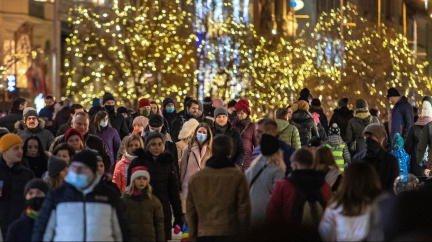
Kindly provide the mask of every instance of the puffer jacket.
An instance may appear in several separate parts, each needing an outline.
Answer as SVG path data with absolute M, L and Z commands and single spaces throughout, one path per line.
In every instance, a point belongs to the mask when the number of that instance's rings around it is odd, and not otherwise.
M 302 146 L 306 145 L 309 139 L 315 136 L 318 136 L 318 133 L 316 124 L 313 118 L 310 113 L 304 110 L 299 110 L 295 112 L 294 112 L 291 119 L 290 120 L 297 128 L 299 133 L 301 144 Z
M 349 120 L 353 118 L 354 117 L 353 112 L 354 111 L 350 110 L 346 107 L 342 107 L 334 110 L 334 113 L 329 123 L 329 127 L 331 127 L 333 123 L 336 123 L 340 129 L 341 133 L 341 136 L 345 141 L 346 137 L 346 132 L 348 125 Z
M 127 173 L 127 170 L 130 165 L 131 161 L 125 156 L 123 156 L 121 160 L 115 165 L 112 182 L 116 184 L 122 194 L 126 189 L 127 185 L 127 181 L 126 177 Z
M 404 95 L 395 105 L 392 111 L 391 122 L 390 139 L 391 141 L 396 133 L 400 133 L 404 140 L 407 136 L 410 128 L 413 126 L 414 122 L 414 118 L 413 109 L 407 98 Z
M 409 156 L 404 149 L 404 143 L 403 139 L 400 135 L 399 133 L 396 133 L 393 138 L 392 143 L 392 149 L 390 153 L 396 157 L 399 163 L 400 173 L 402 175 L 408 175 L 410 162 L 410 158 Z
M 33 230 L 32 241 L 129 241 L 129 231 L 123 205 L 117 192 L 103 182 L 100 182 L 101 177 L 97 175 L 95 179 L 89 187 L 82 191 L 78 190 L 72 185 L 66 182 L 59 188 L 49 193 L 45 199 L 41 209 L 39 213 Z
M 357 116 L 349 120 L 348 125 L 346 131 L 346 139 L 345 139 L 348 145 L 349 145 L 354 142 L 356 142 L 356 149 L 351 155 L 353 156 L 358 153 L 359 153 L 364 150 L 365 150 L 366 146 L 365 145 L 365 141 L 363 133 L 366 126 L 372 123 L 379 123 L 379 119 L 375 117 L 370 115 L 368 117 L 364 118 L 358 117 L 358 115 L 355 115 Z
M 54 138 L 53 134 L 48 130 L 44 129 L 45 125 L 45 121 L 41 119 L 39 119 L 39 125 L 35 129 L 31 129 L 27 128 L 24 123 L 23 129 L 18 131 L 17 134 L 24 141 L 28 138 L 32 136 L 36 136 L 40 139 L 43 146 L 44 150 L 48 150 L 49 149 L 52 142 L 53 142 Z
M 242 137 L 245 153 L 245 155 L 243 165 L 243 170 L 247 170 L 249 167 L 251 162 L 252 152 L 254 148 L 255 147 L 259 145 L 259 140 L 257 134 L 256 128 L 256 124 L 252 122 L 251 121 L 249 117 L 243 121 L 239 121 L 238 119 L 234 120 L 231 124 L 234 130 L 235 130 L 240 133 L 241 139 Z
M 2 118 L 0 118 L 0 127 L 4 127 L 8 129 L 11 134 L 14 130 L 14 126 L 16 122 L 23 119 L 23 111 L 21 110 L 12 110 L 9 114 Z
M 122 196 L 122 200 L 125 206 L 128 223 L 131 233 L 130 237 L 132 241 L 165 241 L 164 228 L 164 216 L 162 206 L 160 202 L 157 197 L 153 196 L 149 197 L 145 190 L 143 193 L 137 196 L 124 193 Z
M 432 122 L 432 117 L 424 116 L 425 117 L 420 117 L 417 121 L 411 128 L 406 139 L 404 147 L 406 152 L 410 155 L 410 170 L 409 172 L 417 176 L 423 176 L 423 166 L 424 166 L 423 162 L 419 165 L 417 162 L 417 149 L 421 134 L 424 127 L 426 125 L 431 122 Z M 424 154 L 422 158 L 423 160 L 424 156 Z
M 279 139 L 283 141 L 295 149 L 300 149 L 301 147 L 299 132 L 296 126 L 292 124 L 285 120 L 279 119 L 276 120 L 276 121 L 278 128 Z

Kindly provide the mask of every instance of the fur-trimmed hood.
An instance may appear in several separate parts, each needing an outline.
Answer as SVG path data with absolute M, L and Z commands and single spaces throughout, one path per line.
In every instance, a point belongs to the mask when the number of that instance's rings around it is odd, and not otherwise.
M 18 120 L 20 121 L 17 121 L 14 125 L 15 130 L 20 131 L 18 130 L 23 130 L 27 127 L 23 120 Z M 38 128 L 43 129 L 45 126 L 45 120 L 39 118 L 38 120 L 39 122 Z

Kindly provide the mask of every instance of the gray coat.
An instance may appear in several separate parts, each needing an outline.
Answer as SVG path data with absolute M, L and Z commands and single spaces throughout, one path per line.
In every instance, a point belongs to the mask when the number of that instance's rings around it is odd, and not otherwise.
M 28 129 L 24 124 L 23 129 L 19 130 L 16 134 L 25 142 L 28 138 L 32 136 L 36 136 L 40 139 L 42 144 L 45 151 L 48 151 L 52 142 L 53 142 L 54 138 L 53 134 L 48 130 L 44 129 L 45 123 L 42 119 L 39 119 L 39 123 L 38 127 L 32 130 Z
M 359 153 L 364 150 L 365 150 L 366 146 L 365 145 L 365 141 L 363 133 L 366 126 L 372 123 L 379 123 L 379 119 L 375 117 L 370 115 L 369 116 L 363 119 L 358 117 L 355 117 L 349 120 L 348 125 L 346 131 L 346 139 L 347 145 L 349 145 L 353 142 L 356 141 L 356 150 L 351 155 L 353 156 L 358 153 Z

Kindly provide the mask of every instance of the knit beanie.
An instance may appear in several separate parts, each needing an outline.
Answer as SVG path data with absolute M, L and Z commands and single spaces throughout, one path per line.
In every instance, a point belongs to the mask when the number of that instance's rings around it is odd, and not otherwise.
M 180 131 L 178 137 L 179 140 L 181 140 L 185 139 L 189 137 L 194 133 L 196 128 L 198 127 L 199 123 L 196 119 L 190 119 L 184 123 L 181 130 Z
M 432 117 L 432 98 L 430 96 L 426 96 L 423 98 L 422 105 L 422 113 L 421 111 L 422 116 L 426 117 Z
M 95 97 L 95 98 L 92 99 L 92 107 L 102 106 L 101 105 L 100 99 Z
M 163 101 L 163 105 L 162 106 L 164 110 L 166 106 L 170 103 L 171 103 L 175 104 L 174 100 L 170 97 L 166 97 Z
M 71 159 L 70 164 L 71 164 L 74 162 L 79 162 L 83 163 L 89 167 L 93 172 L 94 173 L 96 173 L 97 167 L 97 155 L 95 152 L 88 150 L 84 150 L 74 155 Z
M 139 166 L 132 168 L 131 173 L 131 180 L 130 178 L 131 183 L 137 178 L 141 176 L 143 176 L 147 178 L 148 182 L 150 182 L 150 175 L 148 171 L 147 172 L 148 168 L 144 166 Z
M 137 116 L 133 121 L 133 125 L 132 123 L 133 127 L 135 125 L 140 125 L 144 127 L 148 127 L 147 126 L 149 123 L 149 119 L 143 116 Z
M 119 108 L 118 106 L 117 113 L 123 114 L 121 113 L 125 113 L 129 115 L 129 112 L 126 107 L 120 106 Z
M 164 121 L 163 122 L 163 117 L 159 115 L 152 115 L 152 117 L 150 117 L 149 122 L 149 126 L 150 126 L 155 128 L 160 127 L 162 126 Z
M 369 112 L 369 109 L 367 101 L 363 99 L 357 99 L 356 102 L 356 112 L 358 113 L 365 112 Z
M 299 101 L 293 104 L 292 109 L 293 112 L 295 112 L 299 110 L 302 110 L 309 111 L 309 105 L 306 101 L 302 100 Z
M 24 116 L 28 113 L 26 112 L 33 110 L 31 111 L 36 111 L 36 109 L 32 107 L 28 107 L 23 110 L 23 116 Z
M 223 100 L 221 99 L 214 99 L 212 103 L 212 104 L 214 108 L 223 107 L 225 105 Z
M 228 113 L 226 109 L 227 108 L 221 107 L 217 108 L 216 108 L 214 112 L 214 118 L 216 118 L 220 115 L 223 115 L 228 116 Z
M 79 136 L 79 137 L 84 144 L 84 140 L 82 135 L 78 130 L 73 128 L 69 128 L 66 132 L 64 136 L 65 139 L 64 140 L 66 143 L 69 139 L 69 138 L 75 135 Z
M 146 137 L 145 140 L 145 144 L 147 145 L 152 139 L 159 138 L 163 140 L 164 140 L 162 134 L 160 132 L 154 131 L 153 132 L 149 132 Z
M 107 92 L 103 95 L 103 99 L 102 103 L 104 106 L 106 102 L 111 100 L 113 101 L 115 100 L 113 95 L 111 93 Z
M 348 105 L 349 99 L 347 98 L 343 98 L 338 101 L 338 106 L 341 107 L 347 107 Z
M 311 103 L 311 106 L 321 106 L 321 102 L 320 99 L 316 98 L 314 98 Z
M 367 125 L 365 129 L 364 130 L 363 134 L 369 133 L 377 137 L 381 144 L 387 137 L 387 134 L 383 125 L 377 123 L 373 123 L 368 125 Z
M 279 140 L 275 137 L 271 135 L 265 134 L 263 134 L 260 141 L 261 152 L 263 156 L 269 156 L 275 153 L 280 149 Z
M 147 106 L 151 106 L 150 101 L 150 100 L 146 98 L 143 98 L 139 100 L 139 108 L 145 107 Z
M 227 106 L 228 108 L 233 107 L 236 105 L 237 101 L 233 100 L 229 101 Z
M 244 104 L 240 104 L 240 106 L 238 102 L 234 107 L 236 111 L 240 111 L 240 110 L 247 114 L 248 116 L 252 113 L 251 112 L 249 108 L 249 107 Z
M 48 175 L 51 177 L 53 177 L 57 175 L 64 169 L 67 167 L 67 162 L 62 159 L 54 155 L 51 155 L 48 160 Z
M 7 134 L 6 134 L 0 138 L 0 152 L 2 152 L 6 151 L 12 147 L 13 146 L 19 144 L 24 144 L 24 143 L 21 138 L 18 135 L 11 133 Z
M 387 98 L 393 97 L 396 96 L 400 96 L 400 94 L 397 89 L 393 88 L 389 88 L 391 89 L 388 89 L 387 94 Z
M 41 190 L 45 195 L 48 193 L 49 189 L 48 185 L 42 179 L 38 178 L 35 178 L 31 180 L 25 185 L 24 192 L 24 197 L 25 197 L 27 193 L 28 193 L 30 189 L 34 189 L 35 188 Z
M 308 141 L 307 146 L 310 147 L 319 147 L 321 144 L 321 140 L 317 137 L 315 136 L 313 137 Z
M 250 104 L 248 100 L 244 99 L 240 99 L 237 103 L 239 105 L 244 104 L 248 107 L 250 107 Z
M 34 116 L 38 119 L 39 117 L 36 111 L 34 110 L 30 110 L 25 114 L 26 115 L 24 116 L 26 121 L 28 119 L 28 117 L 33 116 Z
M 331 127 L 330 126 L 328 133 L 329 131 L 329 135 L 340 135 L 340 129 L 337 124 L 338 123 L 333 123 Z
M 203 100 L 204 104 L 211 104 L 212 102 L 212 98 L 208 96 L 209 97 L 205 97 Z

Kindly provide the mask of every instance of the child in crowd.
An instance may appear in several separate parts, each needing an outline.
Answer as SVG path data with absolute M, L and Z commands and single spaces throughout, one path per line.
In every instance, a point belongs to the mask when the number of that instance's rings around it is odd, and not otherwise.
M 326 146 L 331 149 L 337 165 L 341 171 L 344 171 L 345 164 L 349 164 L 351 161 L 349 150 L 347 145 L 343 140 L 341 136 L 341 132 L 340 129 L 336 123 L 333 123 L 331 127 L 329 129 L 329 134 Z

